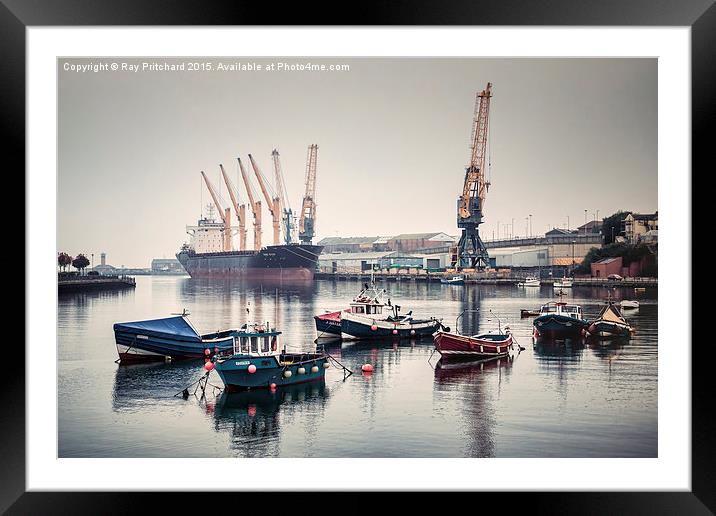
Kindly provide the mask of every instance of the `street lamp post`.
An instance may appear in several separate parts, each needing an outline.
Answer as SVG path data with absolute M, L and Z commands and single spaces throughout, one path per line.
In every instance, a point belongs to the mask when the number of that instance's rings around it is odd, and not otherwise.
M 572 261 L 571 276 L 575 275 L 574 274 L 575 259 L 574 254 L 574 246 L 576 242 L 576 240 L 572 240 Z
M 529 235 L 531 238 L 532 234 L 532 226 L 531 222 L 532 218 L 532 214 L 529 214 Z

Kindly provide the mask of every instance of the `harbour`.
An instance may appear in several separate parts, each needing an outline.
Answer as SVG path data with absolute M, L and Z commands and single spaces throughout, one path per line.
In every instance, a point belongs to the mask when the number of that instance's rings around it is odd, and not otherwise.
M 510 110 L 521 82 L 494 82 L 478 73 L 459 97 L 449 94 L 434 104 L 412 100 L 438 120 L 449 110 L 449 122 L 420 123 L 414 144 L 401 143 L 403 131 L 368 123 L 359 135 L 377 137 L 364 147 L 338 130 L 301 122 L 289 133 L 241 124 L 181 150 L 177 178 L 160 177 L 143 193 L 142 216 L 126 210 L 134 225 L 117 216 L 113 231 L 94 231 L 92 253 L 72 234 L 73 247 L 58 249 L 58 457 L 227 457 L 332 458 L 511 457 L 655 458 L 658 452 L 658 214 L 650 160 L 642 158 L 639 184 L 619 189 L 632 171 L 602 167 L 589 173 L 583 158 L 593 140 L 556 176 L 550 168 L 564 150 L 549 139 L 536 155 L 515 153 L 511 139 L 530 124 Z M 132 267 L 108 264 L 104 243 L 111 242 L 111 254 Z M 527 149 L 543 129 L 538 123 L 522 143 Z M 62 284 L 68 282 L 98 287 L 81 292 Z M 274 114 L 272 127 L 279 128 L 286 110 Z M 364 105 L 352 117 L 376 112 Z M 460 60 L 462 74 L 476 72 Z M 254 113 L 254 121 L 265 120 L 263 110 Z M 346 118 L 327 116 L 342 127 Z
M 639 310 L 627 316 L 636 332 L 627 342 L 552 342 L 532 339 L 532 319 L 520 319 L 520 308 L 535 307 L 555 298 L 551 285 L 529 290 L 507 285 L 442 286 L 438 283 L 398 282 L 388 285 L 392 301 L 412 307 L 416 314 L 441 313 L 450 327 L 465 308 L 479 312 L 464 315 L 461 330 L 472 333 L 493 327 L 490 319 L 497 314 L 524 349 L 498 361 L 438 366 L 432 339 L 326 342 L 325 349 L 355 373 L 347 378 L 337 367 L 327 368 L 324 381 L 277 389 L 224 394 L 220 377 L 212 371 L 205 399 L 192 395 L 186 400 L 175 394 L 204 375 L 204 359 L 129 365 L 118 365 L 112 325 L 117 322 L 169 316 L 186 308 L 195 327 L 211 331 L 233 326 L 245 318 L 247 305 L 257 320 L 274 320 L 289 351 L 308 352 L 316 350 L 313 316 L 326 310 L 340 308 L 362 288 L 358 281 L 317 281 L 276 290 L 276 286 L 174 276 L 140 276 L 132 291 L 74 293 L 61 296 L 58 307 L 58 395 L 64 409 L 59 412 L 59 457 L 607 457 L 654 457 L 657 449 L 657 302 L 655 290 L 639 294 Z M 582 305 L 587 315 L 596 317 L 604 303 L 604 287 L 574 287 L 568 299 Z M 361 372 L 362 364 L 373 364 L 372 373 Z

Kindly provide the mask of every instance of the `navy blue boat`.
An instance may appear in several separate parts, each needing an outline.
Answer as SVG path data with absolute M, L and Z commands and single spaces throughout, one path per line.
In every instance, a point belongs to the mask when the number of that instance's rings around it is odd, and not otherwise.
M 278 337 L 281 332 L 263 325 L 244 325 L 236 336 L 232 350 L 215 355 L 213 359 L 215 368 L 225 385 L 228 392 L 258 389 L 274 388 L 314 381 L 325 380 L 325 370 L 329 367 L 327 354 L 321 353 L 286 353 L 285 349 L 279 352 Z
M 235 329 L 229 329 L 207 334 L 201 335 L 189 321 L 185 314 L 159 319 L 114 324 L 115 340 L 120 362 L 163 361 L 201 358 L 209 354 L 233 349 L 234 336 L 241 330 Z
M 583 335 L 590 323 L 584 318 L 581 306 L 577 305 L 571 305 L 560 301 L 546 304 L 541 307 L 539 314 L 533 321 L 535 337 L 544 337 L 558 339 L 571 338 Z

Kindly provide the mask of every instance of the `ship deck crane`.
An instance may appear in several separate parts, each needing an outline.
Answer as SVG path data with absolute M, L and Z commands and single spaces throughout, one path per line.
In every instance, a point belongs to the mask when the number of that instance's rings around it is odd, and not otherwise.
M 290 205 L 287 201 L 285 194 L 285 185 L 284 178 L 280 164 L 279 153 L 276 148 L 272 152 L 272 157 L 274 165 L 275 181 L 277 192 L 277 196 L 279 200 L 279 205 L 284 233 L 284 242 L 288 245 L 293 241 L 294 229 L 293 214 Z
M 316 173 L 318 145 L 314 144 L 308 147 L 306 175 L 306 187 L 303 199 L 299 223 L 299 239 L 301 243 L 311 244 L 314 236 L 314 232 L 316 216 L 315 189 L 316 181 Z
M 242 178 L 246 188 L 250 206 L 254 217 L 254 249 L 258 252 L 261 248 L 262 233 L 261 222 L 261 200 L 255 201 L 254 198 L 254 193 L 248 176 L 245 170 L 240 158 L 237 158 L 238 160 Z
M 465 177 L 463 191 L 457 202 L 457 226 L 463 230 L 457 246 L 452 250 L 451 257 L 452 266 L 461 269 L 473 268 L 481 270 L 489 266 L 489 256 L 486 248 L 479 235 L 478 227 L 482 222 L 486 194 L 490 185 L 485 176 L 485 160 L 488 131 L 489 110 L 490 100 L 492 96 L 492 84 L 488 82 L 486 88 L 477 94 L 472 128 L 470 160 L 465 170 Z
M 246 249 L 246 243 L 247 231 L 245 226 L 246 216 L 245 204 L 239 204 L 237 201 L 237 194 L 233 184 L 224 169 L 223 164 L 219 164 L 221 172 L 237 217 L 239 226 L 239 238 L 240 242 L 239 249 L 243 251 Z
M 267 185 L 262 173 L 251 154 L 248 154 L 249 159 L 256 176 L 270 212 L 272 216 L 273 226 L 273 245 L 279 245 L 280 241 L 280 221 L 281 217 L 280 200 L 278 196 L 271 197 L 268 191 Z
M 218 210 L 224 225 L 223 238 L 223 251 L 232 251 L 232 241 L 230 208 L 223 208 L 211 183 L 205 173 L 201 170 L 201 174 L 205 182 L 213 200 Z

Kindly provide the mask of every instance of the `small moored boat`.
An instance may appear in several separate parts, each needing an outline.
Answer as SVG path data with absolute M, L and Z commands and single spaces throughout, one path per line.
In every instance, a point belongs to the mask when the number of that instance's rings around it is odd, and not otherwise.
M 608 337 L 626 337 L 630 336 L 632 329 L 615 304 L 609 299 L 596 319 L 590 324 L 587 331 L 589 336 Z
M 537 286 L 537 287 L 541 285 L 539 278 L 531 276 L 527 276 L 525 279 L 517 284 L 518 287 L 530 287 Z
M 384 301 L 385 289 L 376 289 L 373 281 L 370 289 L 367 284 L 356 299 L 351 303 L 349 308 L 341 313 L 341 336 L 345 339 L 366 339 L 390 337 L 395 338 L 418 338 L 431 335 L 440 328 L 444 328 L 441 323 L 441 319 L 434 318 L 424 319 L 413 318 L 412 310 L 404 315 L 400 314 L 401 309 L 400 305 L 392 304 L 390 300 Z M 383 310 L 387 309 L 387 316 Z
M 584 318 L 581 306 L 574 304 L 567 304 L 561 300 L 564 294 L 560 291 L 560 301 L 547 303 L 540 308 L 540 314 L 534 319 L 533 324 L 536 337 L 549 337 L 558 339 L 577 336 L 582 334 L 589 325 L 589 321 Z
M 278 337 L 281 332 L 267 325 L 245 324 L 235 337 L 232 349 L 228 352 L 220 353 L 213 357 L 215 368 L 229 392 L 277 387 L 321 380 L 325 379 L 325 369 L 329 368 L 328 357 L 325 353 L 289 353 L 279 350 Z
M 621 300 L 619 304 L 620 308 L 625 309 L 638 309 L 639 307 L 639 302 L 634 300 Z
M 573 285 L 573 279 L 565 277 L 556 280 L 553 285 L 554 288 L 571 288 Z
M 449 278 L 441 278 L 440 282 L 442 283 L 440 284 L 457 285 L 462 285 L 466 282 L 465 281 L 463 276 L 453 276 Z
M 466 312 L 464 311 L 456 320 L 456 332 L 438 330 L 434 335 L 435 349 L 439 352 L 443 360 L 459 359 L 482 360 L 507 356 L 513 347 L 513 338 L 510 329 L 506 327 L 504 333 L 500 328 L 498 319 L 498 331 L 484 333 L 476 335 L 462 335 L 457 331 L 459 318 Z
M 187 359 L 197 359 L 213 353 L 232 349 L 233 343 L 233 336 L 239 329 L 228 329 L 206 334 L 200 334 L 187 318 L 188 314 L 185 310 L 182 314 L 173 317 L 133 322 L 117 323 L 113 325 L 115 340 L 120 362 L 163 361 Z

